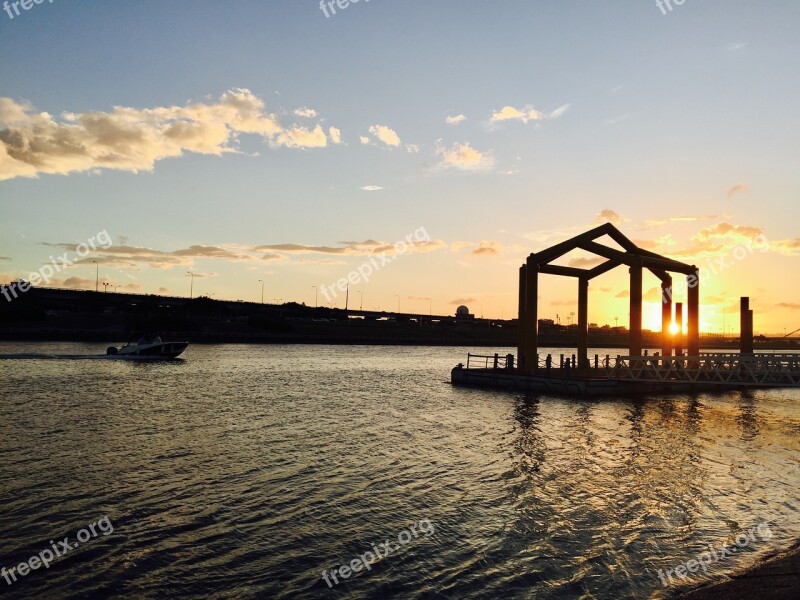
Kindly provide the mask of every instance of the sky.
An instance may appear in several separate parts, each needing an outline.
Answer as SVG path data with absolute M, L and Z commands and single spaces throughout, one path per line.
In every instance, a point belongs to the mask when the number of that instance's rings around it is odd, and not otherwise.
M 344 307 L 336 282 L 350 276 L 350 307 L 450 314 L 462 303 L 479 317 L 516 317 L 518 268 L 528 254 L 608 221 L 643 248 L 701 267 L 701 328 L 707 332 L 738 331 L 738 296 L 750 295 L 757 333 L 780 333 L 800 327 L 800 79 L 800 3 L 698 0 L 657 4 L 655 0 L 502 2 L 369 0 L 323 4 L 315 0 L 128 2 L 54 0 L 28 6 L 6 3 L 0 21 L 0 283 L 42 273 L 48 286 L 92 290 L 98 282 L 119 291 L 261 301 L 289 301 Z M 621 267 L 591 282 L 589 322 L 628 325 L 627 271 Z M 577 285 L 573 279 L 542 276 L 539 316 L 569 322 L 577 310 Z M 644 327 L 659 330 L 658 279 L 646 275 Z M 572 253 L 557 263 L 589 268 L 599 260 L 588 253 Z M 78 243 L 91 251 L 76 255 Z M 686 298 L 677 285 L 676 302 Z

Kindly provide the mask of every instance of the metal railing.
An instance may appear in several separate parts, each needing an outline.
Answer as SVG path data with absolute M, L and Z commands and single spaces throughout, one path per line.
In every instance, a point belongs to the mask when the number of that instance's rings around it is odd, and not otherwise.
M 481 355 L 468 353 L 468 357 L 466 367 L 468 369 L 497 369 L 509 370 L 514 369 L 515 358 L 513 354 L 501 355 L 497 353 L 490 355 Z
M 800 354 L 794 353 L 772 354 L 702 353 L 697 356 L 617 356 L 613 363 L 605 368 L 606 375 L 611 379 L 619 379 L 641 381 L 679 381 L 727 384 L 760 385 L 800 387 Z

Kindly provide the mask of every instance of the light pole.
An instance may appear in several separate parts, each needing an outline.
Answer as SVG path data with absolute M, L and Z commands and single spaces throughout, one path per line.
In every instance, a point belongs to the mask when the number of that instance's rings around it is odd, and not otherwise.
M 363 293 L 360 289 L 358 292 L 360 296 L 360 310 L 363 311 Z
M 99 287 L 99 262 L 98 264 L 96 260 L 91 261 L 96 265 L 96 288 L 95 290 L 97 294 Z
M 112 285 L 112 284 L 107 282 L 103 282 L 104 288 L 104 293 L 108 293 L 107 292 L 108 287 Z
M 315 308 L 318 308 L 318 297 L 317 286 L 312 286 L 315 292 Z
M 193 297 L 193 280 L 194 274 L 191 272 L 187 271 L 187 275 L 188 273 L 191 277 L 190 286 L 190 301 Z
M 258 280 L 261 284 L 261 303 L 263 306 L 264 300 L 264 281 L 260 279 Z

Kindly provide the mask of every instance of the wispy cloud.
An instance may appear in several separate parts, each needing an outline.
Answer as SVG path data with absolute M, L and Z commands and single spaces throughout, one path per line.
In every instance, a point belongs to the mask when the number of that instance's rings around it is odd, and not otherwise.
M 37 113 L 31 104 L 17 102 L 9 98 L 0 98 L 0 180 L 22 177 L 37 177 L 40 173 L 65 175 L 76 172 L 94 172 L 102 168 L 135 172 L 152 170 L 157 161 L 181 156 L 186 152 L 218 156 L 237 152 L 238 137 L 242 134 L 259 135 L 271 148 L 320 148 L 327 145 L 327 135 L 319 124 L 309 127 L 282 123 L 276 114 L 266 111 L 264 101 L 246 89 L 239 88 L 223 93 L 216 102 L 140 109 L 128 107 L 116 107 L 110 112 L 90 111 L 79 113 L 64 113 L 59 120 L 45 112 Z M 312 109 L 298 109 L 307 117 Z
M 376 185 L 366 185 L 359 188 L 361 189 L 361 190 L 370 192 L 375 191 L 379 191 L 384 189 L 383 187 Z
M 495 241 L 481 241 L 477 247 L 472 250 L 471 254 L 478 256 L 494 256 L 500 254 L 501 250 L 500 244 Z
M 749 184 L 746 182 L 740 182 L 730 188 L 727 192 L 727 197 L 730 198 L 736 194 L 745 192 L 749 190 Z
M 464 114 L 460 114 L 453 116 L 447 116 L 446 123 L 450 125 L 456 125 L 461 123 L 467 119 Z

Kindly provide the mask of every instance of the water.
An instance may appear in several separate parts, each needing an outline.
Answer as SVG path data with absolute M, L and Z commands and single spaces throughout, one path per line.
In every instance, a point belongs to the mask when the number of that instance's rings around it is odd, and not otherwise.
M 1 343 L 0 352 L 0 567 L 10 568 L 66 538 L 71 545 L 79 530 L 108 517 L 63 557 L 8 584 L 0 577 L 0 590 L 9 597 L 366 598 L 642 598 L 674 595 L 679 586 L 715 580 L 793 545 L 800 537 L 800 390 L 594 401 L 454 388 L 448 384 L 450 367 L 465 359 L 465 348 L 191 345 L 180 362 L 157 363 L 49 358 L 104 353 L 104 345 Z M 742 533 L 746 543 L 738 550 L 664 589 L 658 575 L 732 542 Z M 326 585 L 321 573 L 347 564 L 387 540 L 398 549 L 356 574 Z

